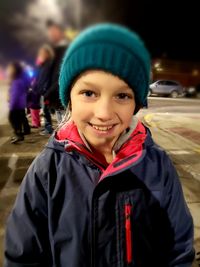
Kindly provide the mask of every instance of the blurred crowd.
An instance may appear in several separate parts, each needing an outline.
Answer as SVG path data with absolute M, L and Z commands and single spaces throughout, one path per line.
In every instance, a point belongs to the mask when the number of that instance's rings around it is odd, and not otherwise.
M 16 61 L 10 62 L 7 68 L 6 72 L 9 83 L 9 91 L 8 95 L 9 109 L 9 121 L 13 129 L 14 134 L 11 138 L 11 143 L 15 144 L 24 140 L 24 135 L 31 133 L 31 128 L 38 128 L 41 135 L 49 135 L 53 133 L 52 116 L 54 113 L 58 124 L 63 120 L 64 114 L 64 109 L 61 104 L 59 98 L 58 85 L 59 71 L 60 63 L 68 45 L 68 41 L 65 36 L 62 26 L 52 21 L 47 21 L 46 27 L 49 43 L 41 46 L 37 52 L 35 59 L 34 75 L 30 77 L 26 74 L 24 66 L 20 62 Z M 41 127 L 41 115 L 43 115 L 44 121 L 42 129 Z M 28 122 L 27 116 L 31 118 Z

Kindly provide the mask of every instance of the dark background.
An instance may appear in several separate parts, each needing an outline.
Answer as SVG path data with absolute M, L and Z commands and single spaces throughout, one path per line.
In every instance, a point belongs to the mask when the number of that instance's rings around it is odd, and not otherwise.
M 172 59 L 187 61 L 200 61 L 200 41 L 199 39 L 200 27 L 199 18 L 200 20 L 198 1 L 169 1 L 133 0 L 53 0 L 20 0 L 16 1 L 10 0 L 0 0 L 0 63 L 5 63 L 9 60 L 18 58 L 32 62 L 37 49 L 42 43 L 46 41 L 45 28 L 45 19 L 52 18 L 60 22 L 65 26 L 81 29 L 90 24 L 95 22 L 104 21 L 118 22 L 127 26 L 139 33 L 144 40 L 153 58 L 162 57 Z

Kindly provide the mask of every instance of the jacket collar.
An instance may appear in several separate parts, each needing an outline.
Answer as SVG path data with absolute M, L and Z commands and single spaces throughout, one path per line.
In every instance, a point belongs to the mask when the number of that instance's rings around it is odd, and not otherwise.
M 114 158 L 111 164 L 108 165 L 102 155 L 97 153 L 93 153 L 84 137 L 78 130 L 75 124 L 71 121 L 70 121 L 63 125 L 61 129 L 55 134 L 55 139 L 59 142 L 65 142 L 65 149 L 68 153 L 69 151 L 76 150 L 83 154 L 97 166 L 102 170 L 103 174 L 101 179 L 104 177 L 120 171 L 120 170 L 125 169 L 129 166 L 135 164 L 141 158 L 144 153 L 143 145 L 146 139 L 147 134 L 144 126 L 134 115 L 130 128 L 125 132 L 121 135 L 114 147 Z

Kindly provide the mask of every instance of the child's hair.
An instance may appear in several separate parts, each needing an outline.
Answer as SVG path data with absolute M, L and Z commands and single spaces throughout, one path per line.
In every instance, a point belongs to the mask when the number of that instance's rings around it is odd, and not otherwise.
M 57 127 L 55 131 L 57 131 L 63 127 L 61 126 L 63 126 L 68 122 L 71 120 L 71 105 L 70 100 L 65 111 L 65 115 L 63 116 L 62 120 Z
M 46 28 L 49 29 L 51 27 L 56 27 L 62 31 L 64 30 L 64 27 L 59 23 L 51 19 L 48 19 L 46 22 Z
M 23 74 L 24 70 L 21 63 L 17 61 L 12 61 L 14 62 L 10 62 L 8 66 L 12 67 L 14 69 L 14 73 L 12 74 L 12 78 L 13 80 L 18 78 Z

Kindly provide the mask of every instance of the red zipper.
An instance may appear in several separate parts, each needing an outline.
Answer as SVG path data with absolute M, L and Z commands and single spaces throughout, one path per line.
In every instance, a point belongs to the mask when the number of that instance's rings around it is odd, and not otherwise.
M 132 205 L 130 204 L 125 204 L 125 229 L 126 245 L 126 260 L 129 265 L 132 261 L 132 237 L 131 220 L 131 215 Z

